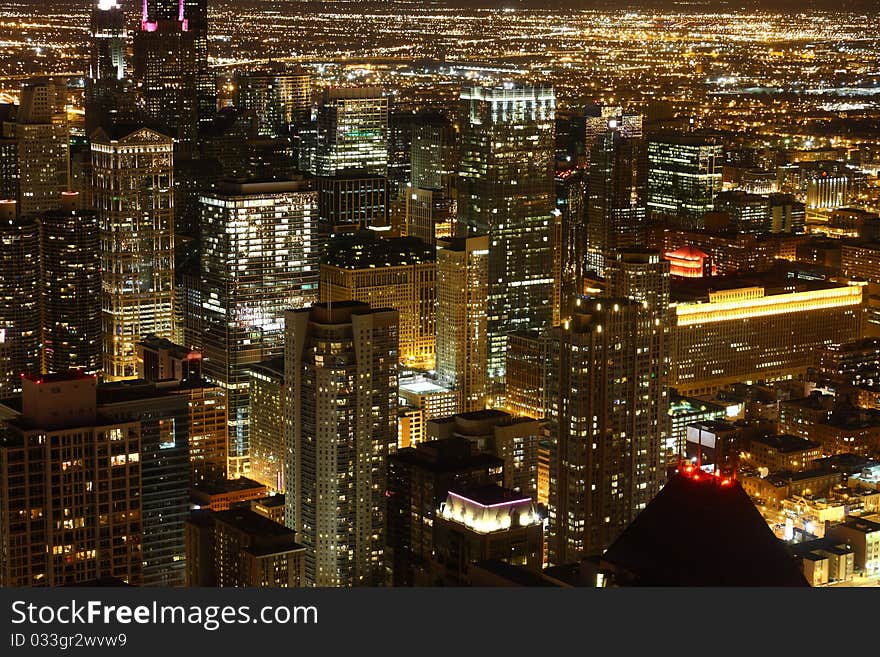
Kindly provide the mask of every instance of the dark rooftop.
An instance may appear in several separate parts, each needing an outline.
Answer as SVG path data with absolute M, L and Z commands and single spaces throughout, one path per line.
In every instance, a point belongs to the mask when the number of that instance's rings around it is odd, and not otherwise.
M 436 247 L 427 243 L 416 237 L 404 237 L 382 238 L 373 231 L 366 230 L 351 234 L 339 234 L 331 238 L 321 263 L 346 269 L 364 269 L 410 265 L 434 262 L 436 258 Z
M 602 556 L 602 563 L 613 571 L 617 584 L 640 586 L 809 586 L 796 561 L 776 537 L 738 482 L 723 487 L 710 478 L 697 481 L 682 475 L 675 475 Z
M 757 442 L 768 446 L 782 453 L 790 453 L 804 451 L 820 447 L 820 444 L 801 437 L 788 434 L 769 434 L 758 435 L 752 438 L 752 442 Z

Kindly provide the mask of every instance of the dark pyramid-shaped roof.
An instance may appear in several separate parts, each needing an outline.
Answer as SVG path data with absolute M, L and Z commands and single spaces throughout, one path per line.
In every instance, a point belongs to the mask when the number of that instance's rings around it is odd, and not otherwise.
M 602 566 L 612 571 L 617 585 L 650 586 L 809 586 L 799 566 L 770 528 L 738 482 L 698 472 L 699 479 L 681 474 L 676 474 L 625 530 L 601 558 Z

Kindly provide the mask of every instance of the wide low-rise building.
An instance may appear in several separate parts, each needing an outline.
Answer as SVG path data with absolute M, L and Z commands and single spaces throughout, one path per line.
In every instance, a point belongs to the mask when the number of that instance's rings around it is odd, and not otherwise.
M 704 395 L 732 383 L 790 378 L 805 375 L 809 367 L 815 366 L 821 349 L 831 344 L 851 341 L 861 336 L 863 323 L 862 302 L 862 287 L 821 281 L 795 280 L 780 273 L 702 279 L 689 279 L 672 286 L 672 303 L 675 319 L 675 349 L 670 384 L 684 395 Z

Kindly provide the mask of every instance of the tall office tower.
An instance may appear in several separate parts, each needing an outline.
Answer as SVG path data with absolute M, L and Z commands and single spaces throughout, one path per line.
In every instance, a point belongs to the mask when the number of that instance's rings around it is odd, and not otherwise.
M 248 474 L 249 366 L 284 353 L 284 310 L 304 307 L 317 300 L 319 246 L 315 235 L 316 195 L 305 181 L 286 181 L 241 183 L 223 182 L 216 191 L 202 196 L 202 226 L 201 291 L 203 302 L 203 327 L 202 346 L 205 377 L 226 390 L 228 414 L 228 456 L 230 477 Z
M 21 415 L 4 421 L 4 437 L 0 444 L 0 495 L 4 510 L 0 517 L 0 586 L 56 586 L 78 584 L 104 577 L 115 577 L 135 586 L 142 582 L 141 462 L 140 425 L 137 421 L 115 422 L 97 415 L 95 377 L 76 373 L 23 377 Z
M 489 239 L 486 235 L 467 238 L 439 239 L 437 250 L 437 276 L 436 289 L 437 301 L 436 324 L 436 369 L 441 382 L 459 392 L 459 407 L 462 412 L 482 410 L 486 407 L 488 354 L 487 324 Z
M 189 394 L 179 394 L 170 386 L 134 380 L 104 383 L 97 388 L 98 414 L 118 422 L 137 422 L 140 427 L 140 450 L 137 456 L 140 464 L 140 518 L 143 534 L 140 543 L 142 562 L 142 586 L 180 586 L 184 585 L 185 549 L 184 524 L 189 511 L 189 494 L 191 479 L 189 456 L 190 424 Z
M 697 396 L 708 394 L 733 383 L 745 381 L 770 381 L 805 376 L 809 368 L 817 366 L 821 351 L 827 346 L 849 342 L 862 337 L 864 324 L 863 286 L 788 278 L 785 272 L 720 277 L 683 279 L 673 287 L 675 350 L 670 384 L 682 395 Z
M 99 372 L 103 366 L 101 331 L 101 272 L 100 225 L 97 212 L 79 208 L 79 193 L 63 193 L 61 209 L 38 214 L 41 284 L 43 370 L 47 372 L 62 372 L 72 369 L 78 369 L 91 374 Z
M 606 270 L 607 294 L 613 297 L 626 298 L 642 304 L 641 317 L 650 321 L 653 326 L 651 341 L 651 365 L 658 373 L 662 390 L 660 398 L 646 401 L 661 404 L 660 417 L 667 418 L 669 399 L 667 388 L 670 375 L 674 324 L 670 307 L 670 264 L 657 251 L 641 248 L 619 250 L 614 255 L 614 259 L 608 262 Z M 668 450 L 668 427 L 662 424 L 658 429 L 661 443 L 661 468 L 678 453 Z M 657 412 L 652 408 L 647 411 L 654 417 Z
M 388 168 L 387 175 L 389 183 L 389 191 L 392 198 L 399 198 L 411 181 L 411 156 L 413 133 L 415 125 L 418 119 L 413 111 L 405 109 L 398 109 L 389 113 L 388 150 Z
M 120 102 L 126 91 L 126 64 L 128 32 L 126 26 L 125 10 L 119 5 L 118 0 L 99 0 L 93 6 L 91 14 L 89 63 L 88 74 L 85 80 L 85 124 L 86 136 L 90 135 L 99 127 L 110 123 L 114 114 L 118 114 Z
M 586 169 L 567 169 L 556 174 L 556 212 L 554 216 L 554 294 L 553 325 L 557 325 L 570 314 L 571 305 L 578 294 L 582 292 L 585 269 L 587 242 L 586 236 L 587 174 Z
M 687 134 L 652 137 L 647 144 L 648 169 L 647 180 L 647 208 L 651 218 L 676 220 L 682 227 L 698 229 L 703 227 L 703 216 L 714 209 L 714 198 L 722 190 L 723 146 L 708 138 Z
M 285 523 L 306 547 L 306 582 L 313 586 L 379 585 L 387 580 L 384 561 L 386 521 L 387 458 L 396 448 L 399 313 L 358 302 L 341 302 L 286 312 L 285 317 L 286 332 L 285 371 L 287 398 L 285 405 L 286 466 Z
M 420 443 L 416 446 L 399 450 L 388 458 L 388 485 L 387 558 L 392 570 L 392 586 L 411 586 L 418 583 L 425 583 L 426 567 L 432 556 L 434 545 L 433 525 L 437 512 L 450 490 L 482 484 L 502 485 L 504 464 L 500 458 L 481 451 L 470 439 L 453 437 L 446 439 Z
M 263 70 L 241 72 L 235 75 L 235 108 L 254 111 L 257 118 L 257 134 L 261 136 L 275 137 L 287 133 L 290 126 L 310 121 L 312 105 L 312 75 L 305 70 L 276 67 Z
M 130 133 L 110 134 L 101 128 L 91 137 L 93 201 L 99 215 L 102 247 L 102 320 L 104 363 L 104 378 L 111 380 L 134 377 L 137 367 L 136 343 L 148 334 L 171 338 L 173 330 L 174 265 L 173 140 L 150 129 L 142 128 Z
M 552 269 L 552 212 L 555 206 L 554 185 L 554 130 L 555 96 L 552 88 L 508 85 L 496 88 L 464 87 L 460 95 L 462 116 L 459 150 L 459 184 L 458 211 L 459 233 L 484 234 L 489 236 L 488 340 L 490 403 L 498 403 L 503 397 L 507 335 L 513 331 L 546 326 L 551 321 Z
M 329 233 L 350 232 L 359 228 L 381 227 L 388 225 L 388 181 L 385 176 L 374 175 L 361 171 L 349 171 L 338 175 L 318 178 L 319 210 L 322 232 Z
M 152 335 L 144 338 L 138 345 L 138 378 L 152 383 L 156 383 L 178 395 L 186 397 L 189 410 L 188 422 L 189 430 L 189 466 L 190 482 L 194 484 L 209 483 L 226 479 L 227 469 L 226 449 L 227 433 L 226 397 L 224 389 L 206 381 L 202 376 L 202 357 L 201 353 L 174 343 L 169 340 Z
M 668 402 L 664 340 L 659 336 L 665 329 L 638 302 L 623 298 L 589 299 L 566 325 L 552 329 L 551 362 L 551 435 L 555 442 L 555 486 L 551 486 L 550 541 L 550 562 L 556 564 L 579 560 L 582 556 L 602 553 L 659 489 L 663 479 L 661 455 Z
M 38 227 L 33 217 L 18 217 L 16 201 L 0 201 L 0 280 L 0 398 L 10 397 L 21 390 L 21 374 L 39 374 L 41 370 L 40 353 L 40 281 L 39 236 Z
M 338 235 L 330 240 L 320 266 L 320 301 L 325 302 L 352 300 L 364 302 L 375 308 L 385 307 L 395 309 L 400 315 L 399 343 L 399 357 L 402 364 L 422 369 L 435 368 L 436 312 L 436 253 L 434 248 L 418 239 L 404 237 L 383 239 L 371 231 L 361 231 L 353 235 Z
M 508 365 L 506 410 L 513 415 L 530 417 L 542 419 L 548 416 L 549 410 L 547 377 L 549 369 L 550 339 L 546 331 L 524 331 L 511 334 L 508 343 Z
M 454 196 L 454 182 L 457 156 L 455 146 L 455 134 L 451 121 L 442 114 L 427 112 L 416 116 L 412 129 L 412 139 L 410 152 L 411 172 L 410 184 L 405 191 L 405 233 L 419 238 L 434 244 L 439 237 L 450 237 L 454 235 L 456 204 Z
M 88 80 L 97 81 L 110 79 L 119 80 L 125 77 L 126 69 L 126 45 L 127 34 L 125 22 L 125 12 L 116 0 L 98 0 L 91 13 L 91 43 Z
M 585 120 L 584 146 L 586 162 L 588 166 L 592 163 L 593 150 L 598 142 L 600 137 L 608 131 L 610 122 L 614 122 L 616 130 L 620 131 L 625 138 L 643 138 L 643 116 L 625 112 L 622 107 L 616 106 L 589 107 Z
M 374 224 L 385 225 L 387 220 L 388 130 L 388 100 L 380 87 L 357 87 L 353 88 L 332 88 L 325 90 L 317 109 L 317 141 L 315 149 L 315 172 L 319 178 L 320 198 L 320 216 L 323 229 L 331 232 L 356 226 L 367 227 Z
M 264 485 L 270 492 L 285 493 L 284 470 L 284 361 L 283 357 L 277 357 L 250 366 L 250 425 L 249 430 L 250 452 L 250 478 Z
M 208 111 L 203 95 L 207 92 L 206 76 L 210 75 L 207 68 L 207 12 L 204 0 L 157 0 L 153 2 L 144 0 L 141 25 L 134 38 L 134 76 L 138 83 L 146 115 L 156 128 L 174 137 L 180 154 L 192 154 L 199 131 L 201 119 L 213 120 L 213 115 L 202 117 L 200 110 Z M 187 10 L 199 15 L 191 27 Z
M 353 87 L 349 88 L 332 88 L 325 90 L 320 102 L 317 115 L 318 139 L 316 156 L 317 176 L 334 176 L 347 170 L 359 170 L 373 175 L 386 176 L 388 164 L 388 100 L 381 87 Z
M 629 130 L 621 118 L 607 119 L 605 130 L 598 134 L 592 147 L 589 173 L 587 213 L 587 267 L 600 273 L 604 271 L 606 259 L 610 257 L 616 249 L 642 245 L 644 238 L 646 215 L 646 163 L 644 141 L 640 131 Z
M 42 78 L 26 81 L 22 89 L 21 101 L 14 129 L 18 147 L 20 213 L 24 215 L 59 208 L 61 192 L 69 189 L 69 167 L 70 159 L 69 136 L 69 125 L 66 112 L 67 98 L 67 80 L 63 78 Z

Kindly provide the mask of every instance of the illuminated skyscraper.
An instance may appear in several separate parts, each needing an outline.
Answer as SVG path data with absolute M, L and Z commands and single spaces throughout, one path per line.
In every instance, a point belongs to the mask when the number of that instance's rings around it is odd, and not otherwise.
M 488 235 L 475 237 L 438 240 L 437 255 L 437 299 L 436 368 L 440 381 L 459 392 L 460 413 L 485 409 L 487 396 L 487 369 L 488 365 L 487 312 L 489 241 Z
M 40 290 L 38 225 L 32 217 L 17 217 L 17 204 L 13 201 L 0 201 L 0 398 L 9 397 L 21 390 L 21 374 L 40 374 Z
M 285 405 L 286 447 L 286 524 L 306 547 L 306 581 L 313 586 L 346 586 L 377 585 L 385 582 L 387 459 L 397 446 L 398 312 L 388 309 L 372 309 L 369 305 L 354 301 L 319 305 L 285 313 L 286 334 L 285 371 L 287 398 Z
M 284 460 L 285 456 L 284 441 L 284 364 L 283 357 L 277 357 L 250 366 L 250 420 L 249 435 L 250 457 L 250 478 L 266 486 L 269 491 L 285 493 L 284 472 Z
M 62 372 L 72 369 L 80 369 L 87 373 L 97 373 L 102 369 L 101 260 L 100 221 L 96 212 L 79 208 L 79 193 L 64 193 L 60 210 L 41 213 L 36 217 L 39 226 L 40 246 L 43 368 L 48 372 Z
M 587 218 L 587 260 L 586 267 L 600 273 L 604 271 L 606 261 L 616 249 L 637 246 L 643 243 L 646 217 L 646 163 L 643 138 L 640 130 L 629 129 L 625 116 L 607 119 L 605 130 L 597 135 L 591 150 L 588 189 Z
M 687 228 L 701 228 L 703 216 L 713 210 L 713 200 L 722 187 L 723 146 L 710 139 L 686 134 L 661 136 L 648 140 L 647 149 L 648 164 L 647 195 L 648 212 L 652 217 L 677 219 Z
M 21 215 L 55 209 L 60 206 L 61 193 L 69 188 L 69 125 L 66 112 L 67 100 L 67 80 L 62 78 L 32 80 L 23 85 L 20 105 L 14 131 L 18 146 L 19 186 L 19 202 Z
M 375 308 L 392 308 L 400 314 L 399 349 L 401 363 L 411 367 L 433 369 L 435 364 L 436 268 L 436 252 L 431 246 L 416 238 L 380 238 L 372 231 L 361 231 L 353 235 L 339 235 L 330 240 L 320 267 L 320 301 L 325 302 L 352 300 L 364 302 Z
M 258 123 L 257 133 L 262 136 L 275 137 L 286 132 L 290 124 L 299 124 L 310 121 L 312 104 L 312 75 L 304 70 L 270 70 L 265 70 L 239 73 L 235 79 L 235 107 L 245 110 L 254 110 Z
M 91 36 L 92 40 L 89 64 L 89 80 L 94 81 L 110 79 L 119 80 L 125 77 L 126 69 L 126 45 L 127 33 L 125 25 L 125 12 L 116 0 L 98 0 L 97 4 L 93 7 L 91 17 Z
M 90 134 L 99 127 L 108 125 L 118 116 L 122 105 L 127 102 L 133 113 L 134 105 L 133 91 L 127 87 L 126 77 L 127 65 L 128 34 L 125 11 L 116 0 L 98 0 L 91 12 L 89 61 L 85 85 L 86 135 Z
M 274 182 L 222 183 L 218 190 L 201 197 L 203 254 L 201 260 L 204 373 L 207 378 L 227 391 L 229 472 L 231 476 L 245 475 L 248 468 L 249 366 L 284 353 L 284 310 L 292 308 L 301 308 L 317 300 L 319 248 L 315 237 L 316 193 L 303 181 L 278 181 Z
M 668 393 L 666 385 L 667 328 L 638 302 L 623 298 L 588 299 L 564 326 L 552 328 L 550 377 L 551 433 L 555 449 L 550 498 L 550 562 L 556 564 L 579 560 L 581 556 L 602 553 L 659 489 L 664 477 L 661 457 L 663 434 L 667 425 Z
M 502 459 L 480 450 L 476 443 L 466 438 L 455 437 L 421 443 L 416 446 L 399 450 L 388 458 L 388 524 L 387 528 L 388 562 L 392 570 L 392 585 L 397 586 L 409 586 L 425 576 L 425 571 L 433 553 L 434 541 L 433 525 L 439 508 L 451 489 L 480 484 L 502 485 L 503 481 L 504 463 Z
M 171 338 L 173 330 L 174 264 L 173 139 L 149 129 L 143 128 L 113 137 L 101 128 L 92 135 L 93 202 L 99 214 L 102 249 L 102 324 L 104 348 L 104 376 L 111 380 L 135 376 L 137 369 L 136 344 L 148 334 Z
M 134 70 L 147 115 L 157 128 L 172 135 L 179 143 L 179 147 L 183 153 L 191 152 L 200 129 L 210 124 L 217 109 L 213 77 L 208 67 L 207 50 L 208 23 L 207 0 L 143 0 L 141 25 L 134 38 Z
M 74 585 L 104 577 L 115 577 L 133 585 L 141 585 L 143 568 L 140 422 L 134 421 L 113 421 L 97 414 L 95 377 L 77 373 L 24 377 L 21 416 L 6 421 L 0 447 L 0 496 L 5 510 L 0 516 L 0 586 L 20 587 Z
M 381 87 L 354 87 L 350 88 L 333 88 L 325 90 L 318 108 L 317 176 L 334 176 L 343 171 L 351 169 L 360 170 L 373 175 L 387 176 L 388 158 L 388 100 Z
M 325 229 L 332 231 L 337 227 L 367 226 L 386 223 L 387 213 L 388 137 L 388 99 L 380 87 L 327 88 L 322 96 L 317 113 L 317 140 L 315 156 L 315 171 L 319 178 L 320 196 L 320 217 Z
M 498 88 L 466 87 L 461 90 L 461 134 L 459 148 L 459 184 L 458 211 L 459 233 L 489 235 L 488 339 L 490 395 L 496 402 L 503 397 L 507 335 L 513 331 L 546 326 L 551 321 L 552 271 L 552 214 L 555 204 L 553 175 L 554 169 L 555 96 L 552 88 L 507 85 Z

